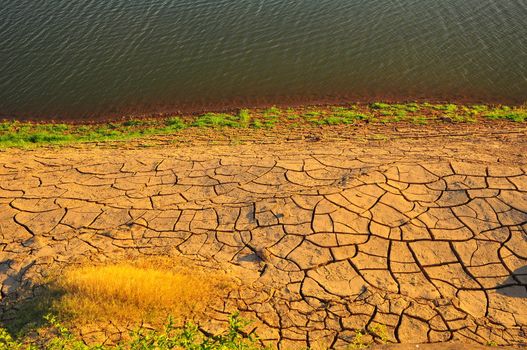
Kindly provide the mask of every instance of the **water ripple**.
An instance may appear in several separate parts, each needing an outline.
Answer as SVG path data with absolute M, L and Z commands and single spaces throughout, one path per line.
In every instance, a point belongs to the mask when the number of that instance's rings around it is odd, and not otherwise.
M 279 102 L 286 98 L 313 101 L 329 97 L 335 99 L 392 96 L 402 98 L 457 98 L 461 96 L 474 100 L 520 102 L 527 100 L 527 2 L 523 0 L 353 0 L 309 0 L 291 1 L 269 0 L 157 0 L 147 1 L 106 0 L 52 0 L 40 2 L 29 0 L 4 0 L 0 12 L 0 115 L 41 115 L 74 116 L 115 113 L 124 113 L 128 111 L 153 112 L 164 109 L 180 109 L 189 106 L 213 106 L 217 104 Z

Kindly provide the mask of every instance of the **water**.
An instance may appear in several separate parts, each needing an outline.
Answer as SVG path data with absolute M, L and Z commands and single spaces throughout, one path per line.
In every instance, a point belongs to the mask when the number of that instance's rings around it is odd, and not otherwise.
M 44 117 L 84 117 L 133 113 L 145 113 L 282 103 L 306 103 L 385 99 L 437 99 L 516 103 L 527 101 L 527 0 L 159 0 L 3 0 L 0 10 L 0 115 Z

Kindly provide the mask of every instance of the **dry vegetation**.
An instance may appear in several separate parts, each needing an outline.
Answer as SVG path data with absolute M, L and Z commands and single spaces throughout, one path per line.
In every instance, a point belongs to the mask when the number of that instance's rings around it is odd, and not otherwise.
M 112 265 L 80 267 L 66 271 L 63 276 L 54 283 L 54 288 L 59 290 L 61 296 L 53 302 L 53 310 L 64 319 L 76 325 L 109 320 L 115 323 L 136 323 L 140 321 L 156 325 L 162 324 L 170 314 L 178 323 L 189 319 L 197 320 L 202 316 L 208 306 L 225 297 L 234 285 L 234 281 L 219 272 L 207 270 L 203 268 L 179 263 L 175 265 L 167 260 L 154 259 L 130 263 L 121 263 Z

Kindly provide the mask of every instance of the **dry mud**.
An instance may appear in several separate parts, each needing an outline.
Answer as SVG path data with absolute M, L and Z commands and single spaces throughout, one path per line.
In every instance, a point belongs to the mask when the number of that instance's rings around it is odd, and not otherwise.
M 445 345 L 436 349 L 476 349 L 475 343 L 520 346 L 527 344 L 527 139 L 525 129 L 510 126 L 508 130 L 471 126 L 459 133 L 425 129 L 399 131 L 386 127 L 380 131 L 387 137 L 357 137 L 357 131 L 342 129 L 332 142 L 320 136 L 291 138 L 276 136 L 270 140 L 216 144 L 201 142 L 180 145 L 166 139 L 153 140 L 159 145 L 142 149 L 139 144 L 87 145 L 55 149 L 11 150 L 0 153 L 0 283 L 3 312 L 7 315 L 15 300 L 25 297 L 40 278 L 56 268 L 87 260 L 97 263 L 150 255 L 175 254 L 234 270 L 244 283 L 211 312 L 211 319 L 225 320 L 225 315 L 237 309 L 247 318 L 258 320 L 258 333 L 271 344 L 283 349 L 306 348 L 344 348 L 354 341 L 357 330 L 383 324 L 388 342 L 409 343 L 461 342 L 464 346 Z M 409 345 L 395 349 L 414 349 Z

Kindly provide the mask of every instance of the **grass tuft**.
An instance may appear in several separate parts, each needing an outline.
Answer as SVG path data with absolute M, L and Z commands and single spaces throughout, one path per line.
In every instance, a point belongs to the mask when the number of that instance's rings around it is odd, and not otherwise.
M 499 107 L 501 108 L 496 108 L 489 111 L 483 114 L 483 116 L 489 119 L 498 120 L 509 120 L 515 122 L 523 122 L 527 121 L 527 109 L 519 107 L 513 109 L 509 107 Z
M 171 130 L 180 130 L 186 128 L 187 126 L 181 118 L 177 117 L 171 117 L 165 120 L 165 126 Z
M 184 319 L 201 316 L 209 304 L 229 291 L 233 286 L 233 281 L 219 274 L 214 274 L 195 266 L 186 266 L 172 267 L 164 260 L 145 260 L 139 262 L 100 266 L 83 267 L 66 271 L 62 277 L 54 282 L 54 287 L 61 296 L 53 304 L 53 310 L 76 324 L 88 324 L 94 322 L 111 320 L 115 323 L 144 321 L 156 324 L 163 321 L 169 315 Z

